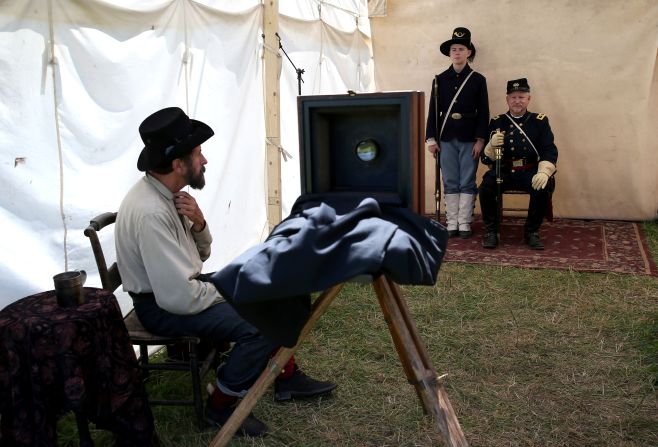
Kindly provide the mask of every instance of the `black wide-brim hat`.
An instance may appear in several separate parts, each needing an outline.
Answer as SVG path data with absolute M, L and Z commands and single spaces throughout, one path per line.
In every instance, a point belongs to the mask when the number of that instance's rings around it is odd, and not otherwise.
M 137 163 L 138 170 L 145 171 L 166 167 L 173 160 L 184 156 L 214 135 L 214 131 L 207 125 L 199 120 L 190 119 L 179 107 L 168 107 L 152 114 L 143 121 L 139 127 L 139 133 L 145 145 L 139 156 Z
M 466 28 L 462 27 L 458 27 L 453 30 L 452 38 L 444 42 L 440 46 L 440 50 L 443 55 L 450 56 L 450 49 L 451 45 L 456 44 L 460 44 L 465 46 L 472 51 L 470 58 L 472 59 L 475 55 L 476 51 L 475 47 L 471 41 L 471 35 L 470 31 Z

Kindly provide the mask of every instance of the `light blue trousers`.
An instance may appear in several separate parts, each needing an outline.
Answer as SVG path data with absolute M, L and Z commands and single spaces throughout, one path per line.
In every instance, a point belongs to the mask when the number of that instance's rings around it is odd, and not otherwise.
M 472 159 L 472 149 L 475 142 L 461 142 L 454 138 L 452 141 L 440 141 L 440 154 L 441 170 L 443 181 L 444 194 L 477 194 L 476 175 L 479 159 Z

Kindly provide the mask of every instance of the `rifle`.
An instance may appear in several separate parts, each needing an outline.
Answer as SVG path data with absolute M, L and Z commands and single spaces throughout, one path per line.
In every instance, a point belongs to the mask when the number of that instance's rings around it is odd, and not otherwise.
M 436 217 L 436 221 L 440 222 L 441 185 L 440 172 L 441 168 L 439 151 L 434 153 L 435 163 L 435 195 Z M 435 134 L 439 129 L 439 119 L 438 96 L 438 83 L 436 75 L 433 82 L 435 115 Z M 440 136 L 436 135 L 437 145 L 440 143 Z
M 502 198 L 501 185 L 503 182 L 501 171 L 502 165 L 502 152 L 503 146 L 494 146 L 495 165 L 496 185 L 497 188 L 496 193 L 496 204 L 497 208 L 496 223 L 496 227 L 498 234 L 500 231 L 500 226 L 502 219 Z M 501 133 L 500 128 L 496 129 L 496 133 Z

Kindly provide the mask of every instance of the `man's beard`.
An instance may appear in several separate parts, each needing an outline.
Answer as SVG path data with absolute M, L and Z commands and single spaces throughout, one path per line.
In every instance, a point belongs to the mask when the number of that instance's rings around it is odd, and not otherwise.
M 203 189 L 205 185 L 205 178 L 204 174 L 205 170 L 205 166 L 201 166 L 201 168 L 196 175 L 190 171 L 187 175 L 186 181 L 191 188 L 199 190 Z

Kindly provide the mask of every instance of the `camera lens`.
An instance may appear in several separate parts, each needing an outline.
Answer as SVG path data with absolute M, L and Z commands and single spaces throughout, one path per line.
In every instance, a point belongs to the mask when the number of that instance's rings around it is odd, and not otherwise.
M 377 144 L 374 140 L 370 139 L 366 139 L 359 142 L 355 149 L 357 157 L 362 161 L 368 163 L 374 161 L 377 157 L 379 153 L 379 148 Z

